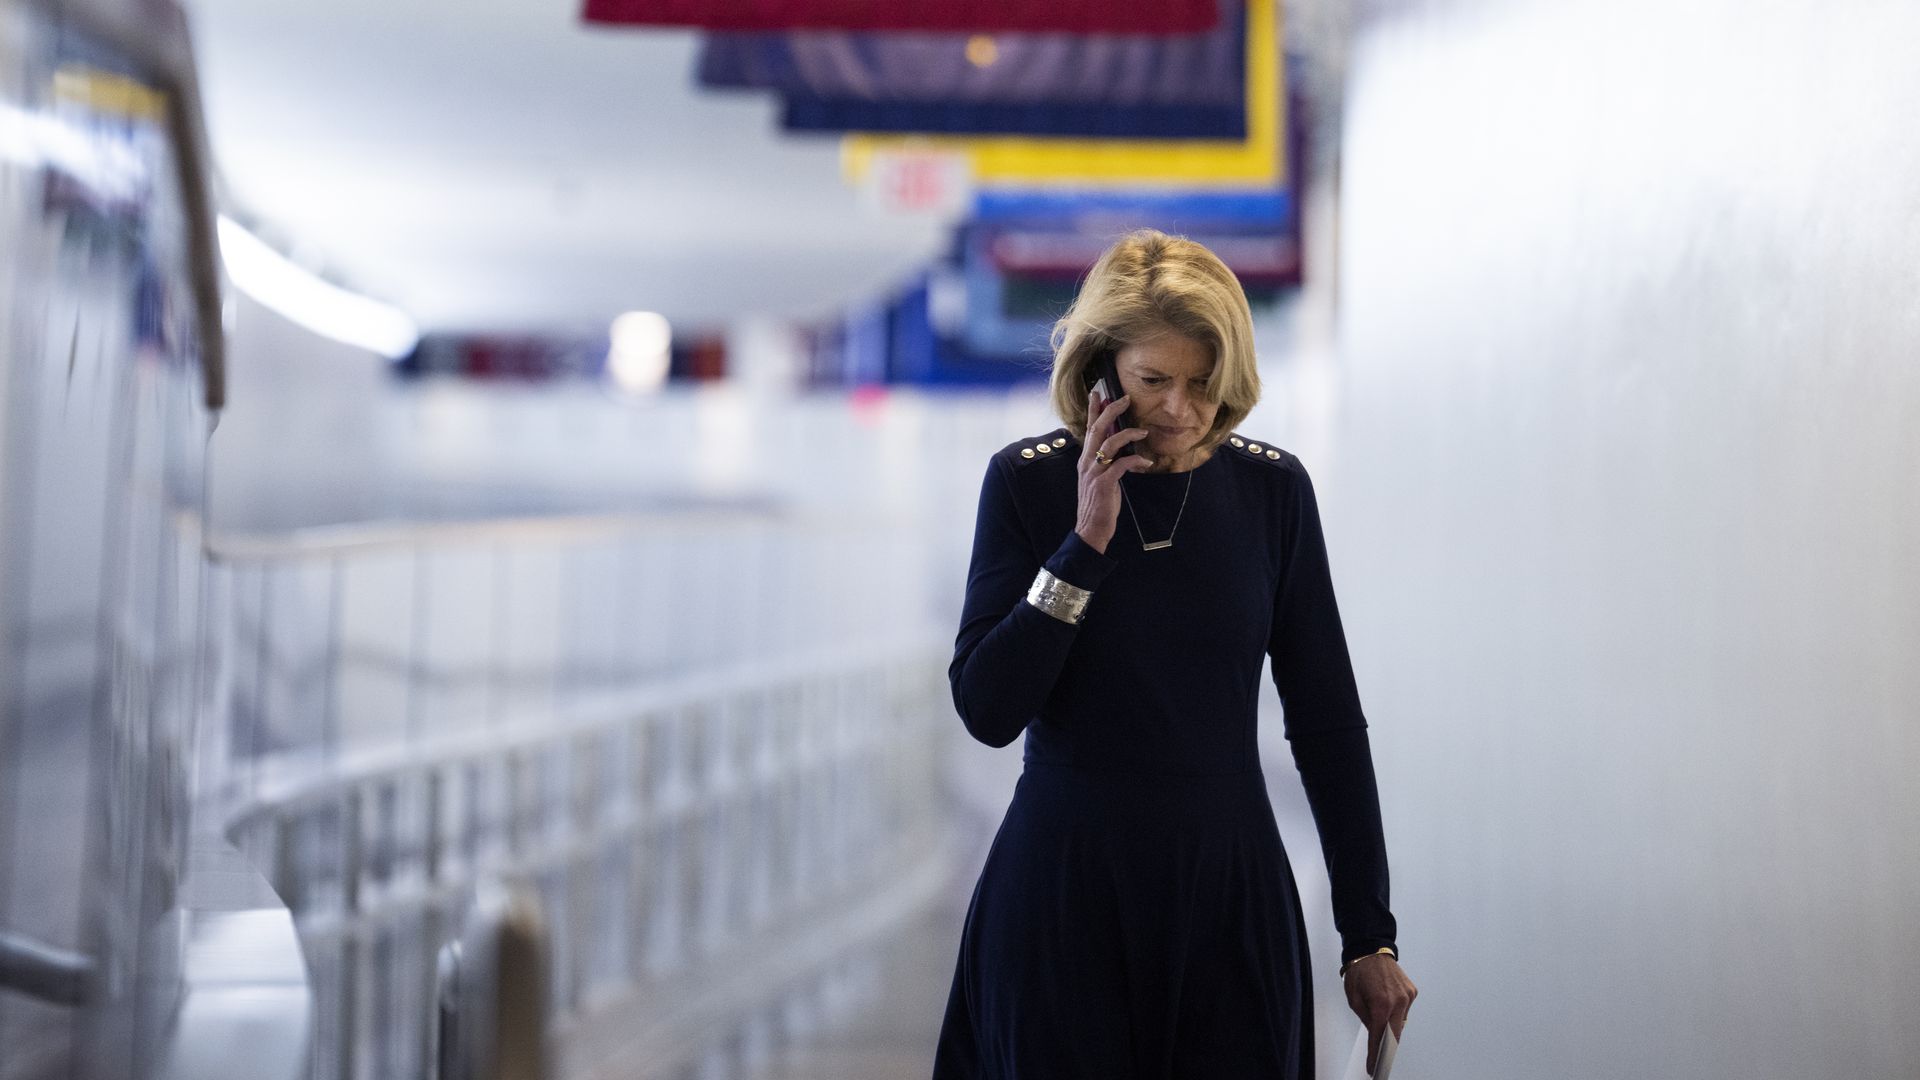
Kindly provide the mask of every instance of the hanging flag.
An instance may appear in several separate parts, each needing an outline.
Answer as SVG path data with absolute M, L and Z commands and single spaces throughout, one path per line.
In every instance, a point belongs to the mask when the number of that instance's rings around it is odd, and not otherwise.
M 1085 230 L 1103 230 L 1116 234 L 1148 226 L 1179 235 L 1212 230 L 1292 229 L 1296 220 L 1293 193 L 1286 187 L 1264 189 L 1185 191 L 1109 189 L 1040 189 L 994 188 L 977 193 L 970 217 L 972 223 L 1023 226 L 1073 227 Z
M 1242 106 L 1105 105 L 1056 103 L 1010 104 L 974 102 L 882 102 L 789 95 L 783 99 L 781 119 L 783 130 L 808 133 L 888 132 L 986 136 L 1050 136 L 1113 139 L 1146 138 L 1177 140 L 1243 139 L 1246 134 L 1246 115 Z
M 853 135 L 843 141 L 843 171 L 850 181 L 862 184 L 877 150 L 917 148 L 963 152 L 972 160 L 975 181 L 982 184 L 1093 185 L 1162 184 L 1251 187 L 1280 185 L 1286 177 L 1281 134 L 1285 127 L 1282 58 L 1275 0 L 1248 0 L 1245 9 L 1245 138 L 1238 140 L 1044 138 L 1031 136 L 976 138 L 945 136 Z
M 1113 241 L 1114 236 L 1056 229 L 1048 230 L 983 230 L 983 255 L 1001 276 L 1047 278 L 1078 282 Z M 1300 272 L 1300 251 L 1297 236 L 1284 233 L 1193 233 L 1190 238 L 1204 245 L 1225 263 L 1245 287 L 1298 284 Z
M 963 228 L 959 242 L 966 312 L 963 338 L 969 349 L 985 354 L 1046 356 L 1048 336 L 1055 321 L 1067 311 L 1088 269 L 1126 228 L 1089 230 L 1066 228 L 1013 228 L 973 224 Z M 1181 230 L 1184 234 L 1208 247 L 1232 269 L 1252 302 L 1258 306 L 1301 281 L 1300 241 L 1295 228 L 1262 229 Z
M 784 123 L 791 130 L 919 131 L 1185 138 L 1244 139 L 1246 131 L 1245 24 L 1242 0 L 1220 0 L 1220 24 L 1210 32 L 1189 35 L 975 34 L 875 33 L 711 34 L 705 41 L 697 71 L 701 86 L 774 89 L 784 96 Z
M 1055 101 L 1232 105 L 1244 102 L 1245 12 L 1239 0 L 1221 2 L 1219 25 L 1207 33 L 1176 35 L 1037 33 L 1003 34 L 798 32 L 706 34 L 697 68 L 697 82 L 705 87 L 766 89 L 825 97 L 893 101 Z
M 787 30 L 796 29 L 907 30 L 954 32 L 1045 32 L 1171 34 L 1197 33 L 1214 28 L 1217 19 L 1215 0 L 1157 0 L 1145 3 L 1115 3 L 1110 0 L 911 0 L 907 2 L 877 2 L 873 0 L 585 0 L 584 19 L 590 23 L 704 28 L 714 30 Z

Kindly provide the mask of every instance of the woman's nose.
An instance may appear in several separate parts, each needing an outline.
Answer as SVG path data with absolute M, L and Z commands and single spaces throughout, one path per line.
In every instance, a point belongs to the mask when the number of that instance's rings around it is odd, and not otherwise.
M 1189 391 L 1177 388 L 1170 391 L 1163 400 L 1167 411 L 1172 419 L 1185 419 L 1189 413 L 1190 397 Z

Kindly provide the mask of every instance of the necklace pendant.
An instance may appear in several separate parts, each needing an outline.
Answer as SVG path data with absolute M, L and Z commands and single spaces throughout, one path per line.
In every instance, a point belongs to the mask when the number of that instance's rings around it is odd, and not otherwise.
M 1183 516 L 1187 498 L 1191 492 L 1193 475 L 1190 469 L 1181 505 L 1176 515 L 1172 530 L 1166 539 L 1152 542 L 1145 541 L 1143 533 L 1140 529 L 1137 515 L 1133 510 L 1130 499 L 1126 497 L 1125 486 L 1121 488 L 1122 497 L 1135 526 L 1136 535 L 1140 541 L 1143 552 L 1153 551 L 1171 548 L 1181 520 Z

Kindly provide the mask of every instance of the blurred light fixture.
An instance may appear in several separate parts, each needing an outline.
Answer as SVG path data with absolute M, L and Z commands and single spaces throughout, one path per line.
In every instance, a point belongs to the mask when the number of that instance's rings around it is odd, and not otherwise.
M 315 333 L 395 359 L 411 354 L 420 339 L 415 322 L 397 308 L 334 285 L 282 255 L 237 222 L 222 215 L 217 223 L 222 260 L 235 285 L 260 303 Z
M 49 169 L 75 177 L 103 198 L 114 200 L 141 200 L 150 184 L 148 167 L 132 145 L 133 135 L 116 136 L 114 128 L 90 130 L 55 115 L 27 110 L 0 101 L 0 162 L 30 170 Z
M 995 38 L 989 35 L 974 35 L 968 39 L 965 48 L 966 59 L 976 67 L 983 68 L 991 66 L 998 60 L 999 52 Z
M 635 393 L 645 393 L 657 390 L 664 384 L 669 371 L 671 351 L 671 329 L 666 317 L 654 312 L 629 312 L 616 317 L 611 324 L 607 369 L 614 381 L 624 390 Z

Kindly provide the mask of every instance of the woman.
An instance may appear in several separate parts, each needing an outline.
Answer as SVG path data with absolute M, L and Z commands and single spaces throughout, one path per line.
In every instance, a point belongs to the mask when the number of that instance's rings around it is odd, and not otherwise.
M 997 748 L 1026 731 L 1024 771 L 972 898 L 935 1063 L 934 1080 L 1216 1080 L 1313 1077 L 1311 982 L 1299 898 L 1268 802 L 1256 744 L 1256 704 L 1263 657 L 1270 657 L 1290 743 L 1325 849 L 1349 1002 L 1371 1031 L 1369 1069 L 1384 1029 L 1399 1030 L 1416 990 L 1399 966 L 1370 747 L 1335 603 L 1313 490 L 1297 458 L 1231 431 L 1259 398 L 1246 296 L 1229 269 L 1199 243 L 1141 230 L 1105 252 L 1055 331 L 1051 400 L 1066 427 L 1006 447 L 990 461 L 982 491 L 963 614 L 950 674 L 955 704 L 971 735 Z M 1117 369 L 1119 397 L 1104 401 L 1091 387 L 1104 359 Z

